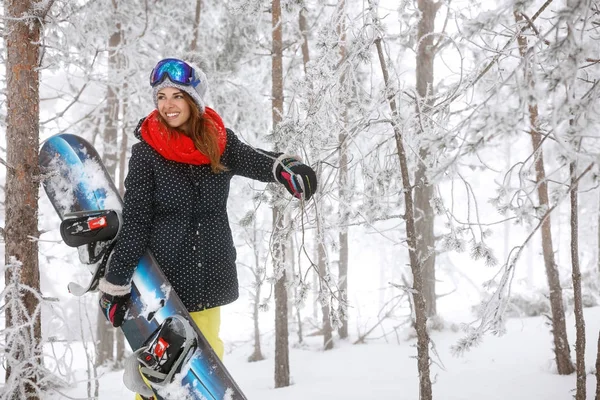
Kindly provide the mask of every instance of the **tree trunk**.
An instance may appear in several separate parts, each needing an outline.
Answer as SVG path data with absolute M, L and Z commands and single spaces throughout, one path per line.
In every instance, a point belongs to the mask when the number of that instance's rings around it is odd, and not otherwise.
M 98 307 L 94 307 L 97 309 L 97 338 L 96 351 L 97 355 L 96 360 L 96 366 L 101 366 L 113 358 L 114 336 L 113 328 L 101 311 Z M 98 293 L 98 300 L 102 293 Z M 95 301 L 93 305 L 99 304 Z
M 425 299 L 427 318 L 437 315 L 436 300 L 435 251 L 434 220 L 435 216 L 431 203 L 435 188 L 430 184 L 427 176 L 429 152 L 426 143 L 419 147 L 419 159 L 415 173 L 415 186 L 414 190 L 415 206 L 415 230 L 417 234 L 416 249 L 419 264 L 422 271 L 423 281 L 423 295 Z M 433 41 L 434 23 L 439 4 L 429 0 L 418 0 L 418 6 L 421 16 L 418 26 L 417 40 L 419 44 L 416 55 L 416 88 L 418 96 L 417 103 L 418 133 L 423 135 L 427 119 L 426 115 L 430 113 L 433 102 L 433 83 L 434 77 L 433 70 L 435 54 L 433 47 Z
M 121 42 L 121 31 L 120 22 L 114 26 L 115 30 L 110 36 L 108 46 L 108 58 L 107 89 L 105 123 L 105 127 L 102 135 L 103 139 L 104 150 L 102 155 L 103 161 L 109 174 L 114 181 L 116 181 L 116 169 L 118 162 L 118 152 L 117 139 L 119 115 L 119 95 L 118 80 L 120 65 L 117 49 Z M 114 11 L 116 12 L 116 5 Z
M 549 288 L 549 293 L 552 318 L 552 330 L 557 370 L 560 375 L 567 375 L 573 373 L 575 369 L 570 357 L 563 301 L 562 291 L 558 269 L 555 260 L 551 228 L 551 216 L 547 216 L 542 223 L 541 230 L 543 256 Z M 535 168 L 537 189 L 540 206 L 547 211 L 550 207 L 548 193 L 548 186 L 545 174 L 542 146 L 542 136 L 538 129 L 538 108 L 536 104 L 530 103 L 528 108 L 529 114 L 530 132 L 533 150 L 535 154 Z M 525 59 L 527 52 L 527 38 L 520 34 L 517 39 L 521 56 Z M 525 66 L 526 81 L 531 88 L 533 80 L 529 67 Z M 518 24 L 524 22 L 524 18 L 516 11 L 515 18 Z
M 122 115 L 123 121 L 121 131 L 121 141 L 119 155 L 119 175 L 117 184 L 120 195 L 123 197 L 125 192 L 124 183 L 126 172 L 127 159 L 128 139 L 128 132 L 130 128 L 126 121 L 128 120 L 127 116 L 128 112 L 128 84 L 124 82 L 121 93 L 122 95 Z
M 423 291 L 423 279 L 418 256 L 416 251 L 417 247 L 417 237 L 415 225 L 412 190 L 406 152 L 401 131 L 397 121 L 399 117 L 397 104 L 393 95 L 388 95 L 388 101 L 392 114 L 392 122 L 400 166 L 404 196 L 405 211 L 404 215 L 410 264 L 413 277 L 413 289 L 410 293 L 413 298 L 415 318 L 415 327 L 417 335 L 417 358 L 419 378 L 419 400 L 432 400 L 433 398 L 430 374 L 430 368 L 429 345 L 430 341 L 427 330 L 427 321 L 426 306 Z M 390 87 L 388 72 L 380 37 L 375 41 L 386 88 Z
M 303 61 L 304 73 L 307 74 L 307 66 L 310 60 L 308 41 L 308 36 L 307 38 L 308 31 L 308 27 L 305 12 L 306 14 L 306 8 L 303 4 L 299 12 L 299 28 L 302 38 L 301 51 L 302 49 Z
M 303 63 L 304 73 L 307 74 L 307 66 L 310 60 L 308 41 L 307 32 L 308 34 L 308 27 L 305 14 L 306 9 L 303 4 L 299 12 L 299 28 L 302 38 L 301 51 L 302 49 Z M 312 276 L 312 283 L 313 293 L 316 299 L 318 295 L 318 275 L 317 271 L 313 271 Z M 315 322 L 318 320 L 318 302 L 314 301 L 312 304 L 312 310 L 313 318 Z M 316 248 L 318 248 L 318 240 L 315 242 L 317 243 Z
M 294 294 L 292 300 L 288 303 L 289 311 L 288 319 L 292 321 L 296 320 L 297 324 L 297 330 L 298 342 L 299 344 L 303 343 L 303 337 L 302 320 L 300 306 L 298 285 L 294 285 Z M 290 261 L 291 271 L 292 276 L 297 276 L 294 253 L 295 255 L 295 244 L 291 236 L 289 242 L 288 240 L 289 246 L 288 257 Z M 300 270 L 298 270 L 298 277 L 300 273 Z
M 551 229 L 551 216 L 548 216 L 543 222 L 541 228 L 542 244 L 543 256 L 549 288 L 549 293 L 552 318 L 552 330 L 554 341 L 554 349 L 556 360 L 558 373 L 561 375 L 568 375 L 575 371 L 570 357 L 562 292 L 559 273 L 555 260 Z M 545 176 L 545 170 L 542 151 L 540 147 L 542 142 L 541 135 L 533 123 L 537 121 L 537 106 L 530 106 L 529 109 L 532 125 L 530 132 L 533 146 L 537 154 L 535 162 L 536 180 L 538 187 L 538 196 L 540 201 L 540 205 L 544 210 L 550 207 L 549 203 L 547 183 Z
M 254 251 L 254 266 L 253 270 L 255 283 L 255 289 L 253 301 L 253 312 L 254 334 L 254 350 L 252 355 L 248 359 L 249 362 L 259 361 L 264 359 L 261 349 L 259 315 L 259 309 L 261 297 L 262 278 L 259 272 L 260 259 L 258 249 L 258 245 L 256 221 L 255 218 L 253 225 L 253 239 L 252 244 Z
M 571 248 L 572 276 L 574 296 L 574 309 L 576 324 L 576 342 L 575 346 L 576 352 L 576 367 L 577 379 L 575 400 L 586 400 L 586 382 L 585 359 L 585 322 L 583 312 L 582 298 L 581 277 L 578 249 L 578 196 L 576 178 L 576 162 L 570 163 L 571 185 L 571 191 L 570 195 L 571 205 Z
M 34 11 L 39 5 L 37 1 L 29 0 L 6 0 L 5 5 L 6 75 L 6 100 L 7 104 L 6 131 L 7 157 L 5 203 L 5 264 L 21 263 L 21 268 L 7 268 L 5 275 L 5 283 L 20 279 L 20 284 L 30 287 L 32 291 L 21 291 L 17 294 L 7 294 L 6 303 L 20 302 L 25 306 L 24 315 L 14 315 L 7 306 L 5 324 L 7 328 L 23 325 L 24 329 L 19 332 L 23 340 L 5 343 L 13 356 L 5 366 L 7 383 L 11 376 L 12 368 L 18 369 L 12 362 L 18 359 L 19 379 L 28 380 L 22 384 L 30 399 L 38 399 L 37 374 L 29 372 L 37 369 L 42 355 L 38 353 L 41 337 L 41 322 L 38 310 L 38 297 L 40 286 L 40 280 L 38 258 L 38 195 L 40 171 L 38 165 L 39 133 L 39 81 L 41 21 L 45 18 L 45 12 Z M 24 324 L 26 319 L 34 317 L 34 324 Z M 24 343 L 29 343 L 26 349 Z M 51 7 L 51 1 L 47 7 Z
M 597 259 L 597 276 L 600 277 L 600 191 L 598 191 L 597 222 L 597 243 L 596 247 L 597 255 L 596 253 Z
M 319 308 L 317 299 L 318 297 L 319 278 L 317 269 L 316 271 L 314 268 L 311 274 L 312 276 L 312 284 L 314 301 L 312 302 L 313 304 L 312 314 L 315 325 L 318 323 L 319 315 Z M 318 239 L 315 235 L 315 240 L 316 244 L 315 248 L 318 249 Z M 318 259 L 318 253 L 316 258 Z
M 202 0 L 197 0 L 196 2 L 195 15 L 193 27 L 192 32 L 192 41 L 190 45 L 190 50 L 191 52 L 195 52 L 197 51 L 197 47 L 199 31 L 200 22 L 202 5 Z
M 262 283 L 259 278 L 255 280 L 257 285 L 253 303 L 253 315 L 254 337 L 254 350 L 251 356 L 249 356 L 248 361 L 252 362 L 264 360 L 264 356 L 262 354 L 260 336 L 259 311 L 261 288 Z
M 322 317 L 323 350 L 329 350 L 333 349 L 334 345 L 333 340 L 333 332 L 331 323 L 330 318 L 330 309 L 329 304 L 325 303 L 321 305 Z M 326 267 L 325 269 L 326 262 L 325 257 L 326 257 L 324 245 L 319 242 L 318 253 L 319 256 L 318 261 L 319 274 L 323 277 L 326 275 Z M 322 288 L 322 290 L 327 290 L 326 288 Z
M 278 208 L 274 207 L 273 210 L 274 235 L 275 238 L 273 247 L 274 269 L 276 276 L 276 281 L 274 286 L 275 308 L 275 388 L 286 387 L 290 385 L 289 344 L 288 319 L 288 297 L 286 284 L 287 278 L 285 268 L 285 257 L 283 225 L 283 214 Z
M 298 339 L 298 343 L 300 344 L 304 343 L 303 340 L 303 332 L 302 319 L 300 309 L 299 307 L 296 307 L 296 318 L 298 326 L 298 334 L 297 332 Z
M 273 234 L 275 238 L 273 253 L 274 268 L 276 279 L 274 291 L 275 303 L 275 388 L 286 387 L 290 385 L 288 314 L 287 306 L 288 302 L 286 283 L 284 238 L 283 229 L 284 216 L 280 209 L 273 206 Z M 282 119 L 283 109 L 283 47 L 282 38 L 281 7 L 280 0 L 273 0 L 271 9 L 272 15 L 272 111 L 273 131 L 276 132 Z M 280 144 L 277 140 L 276 151 L 280 149 Z
M 324 243 L 324 235 L 320 221 L 317 219 L 317 236 L 319 239 L 317 243 L 318 265 L 319 274 L 321 278 L 320 280 L 321 284 L 320 292 L 322 293 L 328 290 L 328 287 L 322 287 L 323 283 L 323 278 L 327 275 L 326 262 L 327 264 L 326 255 L 326 251 Z M 327 350 L 333 349 L 333 332 L 330 317 L 330 306 L 326 301 L 321 304 L 322 317 L 323 349 Z M 317 192 L 317 198 L 315 202 L 317 204 L 323 204 L 318 199 L 319 195 Z M 321 175 L 320 172 L 318 182 Z
M 595 400 L 600 400 L 600 331 L 599 331 L 597 347 L 597 354 L 595 368 L 596 366 L 596 391 Z
M 108 66 L 106 107 L 105 120 L 105 127 L 102 133 L 104 151 L 102 155 L 103 161 L 110 176 L 115 182 L 118 156 L 117 136 L 118 128 L 119 98 L 119 91 L 117 86 L 117 79 L 119 67 L 117 48 L 121 43 L 121 30 L 120 23 L 117 22 L 114 27 L 114 31 L 111 35 L 108 42 Z M 102 365 L 109 360 L 114 360 L 115 336 L 113 327 L 106 319 L 99 308 L 97 308 L 98 312 L 97 317 L 97 356 L 96 365 Z M 117 3 L 113 0 L 113 12 L 116 16 Z
M 348 109 L 345 104 L 341 114 L 340 126 L 342 127 L 338 136 L 339 148 L 339 213 L 340 219 L 339 246 L 338 277 L 338 286 L 340 293 L 341 326 L 338 329 L 338 333 L 341 339 L 346 339 L 348 336 L 348 317 L 347 312 L 348 286 L 348 256 L 349 252 L 348 231 L 350 200 L 350 191 L 348 187 L 348 148 L 347 139 L 348 135 L 346 134 Z M 345 0 L 338 0 L 337 11 L 337 34 L 339 39 L 340 55 L 340 62 L 343 61 L 346 55 L 346 39 L 345 12 L 346 4 Z M 340 78 L 340 91 L 342 96 L 346 96 L 346 76 L 343 74 Z

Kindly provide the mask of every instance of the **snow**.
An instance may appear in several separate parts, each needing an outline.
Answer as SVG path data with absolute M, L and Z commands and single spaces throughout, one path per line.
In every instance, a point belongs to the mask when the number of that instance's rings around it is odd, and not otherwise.
M 418 400 L 418 379 L 416 366 L 414 340 L 387 341 L 380 339 L 355 346 L 351 341 L 336 341 L 335 349 L 325 352 L 320 350 L 322 337 L 308 337 L 304 346 L 292 346 L 290 356 L 292 385 L 286 388 L 274 389 L 273 338 L 265 336 L 263 344 L 266 360 L 253 363 L 245 361 L 252 349 L 248 343 L 236 347 L 225 356 L 225 362 L 229 370 L 249 399 L 274 400 L 386 399 L 403 400 Z M 533 400 L 562 400 L 572 398 L 575 386 L 575 375 L 559 376 L 555 373 L 549 328 L 543 316 L 523 319 L 510 319 L 507 324 L 507 333 L 502 336 L 487 336 L 480 345 L 460 357 L 453 356 L 451 348 L 464 333 L 451 328 L 441 332 L 434 332 L 432 336 L 439 358 L 435 357 L 431 368 L 434 398 L 444 400 Z M 597 337 L 600 327 L 600 307 L 585 310 L 587 325 L 587 345 L 586 364 L 591 372 L 595 363 Z M 131 394 L 122 384 L 122 371 L 104 372 L 100 379 L 100 399 L 128 398 Z M 85 370 L 78 368 L 79 383 L 63 392 L 74 399 L 86 396 Z M 596 381 L 591 373 L 587 378 L 588 399 L 594 399 Z M 568 317 L 569 339 L 574 343 L 574 316 Z M 77 361 L 83 351 L 80 346 L 74 346 Z M 46 398 L 53 400 L 61 398 L 54 394 Z M 234 343 L 226 343 L 231 351 Z
M 160 288 L 161 294 L 156 291 L 148 291 L 145 285 L 139 285 L 138 289 L 140 293 L 140 300 L 143 306 L 140 311 L 140 313 L 148 315 L 156 312 L 163 306 L 165 301 L 170 297 L 171 286 L 167 284 L 163 284 Z
M 110 184 L 102 168 L 96 161 L 89 159 L 83 163 L 83 167 L 81 171 L 74 171 L 74 173 L 78 173 L 84 176 L 90 177 L 91 179 L 86 180 L 90 186 L 88 190 L 92 192 L 99 191 L 104 191 Z M 102 205 L 104 209 L 120 210 L 122 206 L 120 201 L 116 195 L 110 191 L 107 192 Z
M 53 159 L 49 164 L 49 169 L 54 172 L 46 178 L 46 184 L 50 192 L 63 194 L 61 195 L 56 195 L 56 207 L 63 212 L 70 210 L 74 203 L 75 199 L 74 188 L 71 186 L 69 176 L 60 173 L 62 165 L 58 159 Z M 72 173 L 76 173 L 75 168 Z
M 76 198 L 75 187 L 70 183 L 73 181 L 79 181 L 81 177 L 89 177 L 85 181 L 88 186 L 85 190 L 95 197 L 96 191 L 104 191 L 110 184 L 107 180 L 104 172 L 99 164 L 91 159 L 85 160 L 83 164 L 76 164 L 67 170 L 68 174 L 61 173 L 57 172 L 66 169 L 58 158 L 52 160 L 49 164 L 49 169 L 53 171 L 47 178 L 46 184 L 51 192 L 58 193 L 55 195 L 57 208 L 64 212 L 68 212 L 71 210 Z M 120 210 L 122 206 L 119 199 L 112 193 L 108 192 L 105 198 L 98 199 L 94 197 L 94 201 L 100 201 L 99 206 L 103 209 L 111 209 Z
M 158 390 L 158 394 L 164 398 L 169 399 L 194 400 L 190 393 L 190 389 L 187 385 L 185 386 L 181 386 L 176 377 L 174 381 L 166 385 Z M 200 399 L 204 400 L 204 397 L 200 395 Z M 195 395 L 198 396 L 198 394 Z

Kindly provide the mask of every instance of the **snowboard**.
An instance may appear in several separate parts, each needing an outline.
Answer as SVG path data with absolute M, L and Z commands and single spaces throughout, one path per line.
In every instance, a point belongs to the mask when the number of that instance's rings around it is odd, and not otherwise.
M 140 369 L 151 384 L 156 399 L 176 399 L 242 400 L 246 398 L 189 315 L 183 304 L 171 287 L 149 249 L 140 260 L 133 276 L 131 294 L 128 306 L 128 315 L 124 324 L 120 327 L 139 362 Z M 116 240 L 123 202 L 99 155 L 93 146 L 83 138 L 72 134 L 57 134 L 43 142 L 39 156 L 39 163 L 43 179 L 43 186 L 47 195 L 61 220 L 61 233 L 66 244 L 77 248 L 81 262 L 92 265 L 90 282 L 86 285 L 69 284 L 69 291 L 77 296 L 96 290 L 100 279 L 103 275 L 110 252 Z

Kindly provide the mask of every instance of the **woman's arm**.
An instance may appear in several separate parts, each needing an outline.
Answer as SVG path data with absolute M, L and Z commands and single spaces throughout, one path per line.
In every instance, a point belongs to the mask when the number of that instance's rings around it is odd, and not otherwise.
M 276 181 L 274 173 L 274 165 L 277 159 L 282 153 L 277 153 L 254 148 L 240 141 L 239 139 L 231 130 L 227 129 L 227 146 L 225 151 L 226 159 L 224 160 L 225 164 L 234 174 L 243 176 L 264 182 L 272 182 Z
M 133 146 L 132 153 L 129 163 L 129 170 L 125 182 L 126 193 L 124 197 L 123 218 L 123 226 L 120 233 L 108 267 L 108 271 L 105 277 L 106 281 L 113 285 L 129 285 L 136 266 L 148 246 L 150 238 L 154 216 L 154 200 L 155 182 L 151 159 L 153 150 L 146 143 L 140 143 Z

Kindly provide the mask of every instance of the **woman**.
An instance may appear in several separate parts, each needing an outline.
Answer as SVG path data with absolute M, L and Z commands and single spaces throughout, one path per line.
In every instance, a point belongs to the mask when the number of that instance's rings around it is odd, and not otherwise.
M 294 157 L 255 149 L 241 142 L 231 130 L 225 128 L 219 115 L 205 105 L 204 99 L 207 89 L 206 77 L 202 70 L 181 60 L 169 58 L 160 61 L 152 71 L 150 78 L 156 109 L 140 122 L 135 133 L 140 142 L 133 146 L 126 180 L 123 213 L 123 225 L 106 274 L 98 287 L 102 293 L 100 304 L 108 320 L 116 327 L 122 325 L 126 312 L 126 305 L 131 288 L 131 279 L 138 261 L 147 248 L 151 250 L 172 286 L 219 357 L 223 357 L 223 342 L 219 339 L 220 307 L 238 299 L 238 284 L 235 263 L 236 255 L 226 209 L 230 181 L 234 174 L 265 182 L 280 181 L 294 197 L 309 199 L 316 190 L 317 184 L 315 172 Z

